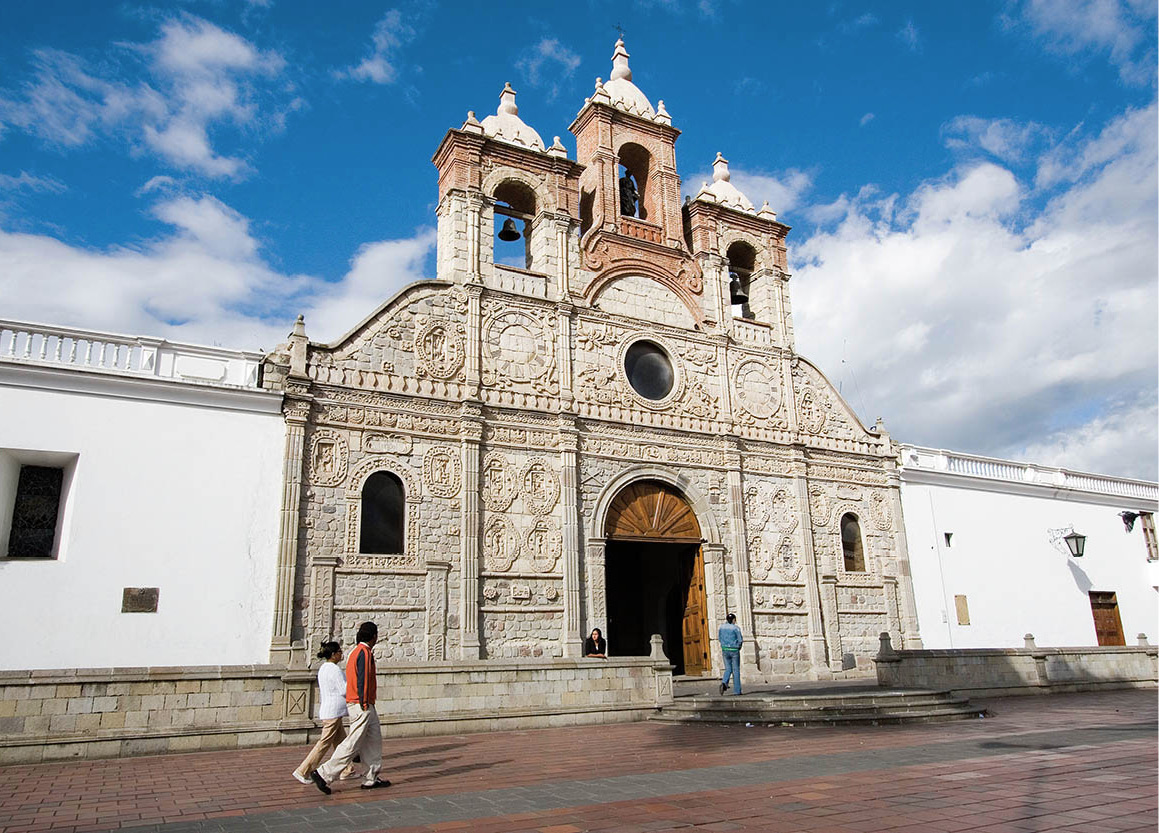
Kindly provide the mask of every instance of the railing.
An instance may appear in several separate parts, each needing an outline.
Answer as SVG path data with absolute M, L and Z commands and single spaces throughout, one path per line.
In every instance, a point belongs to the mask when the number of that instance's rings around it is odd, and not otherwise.
M 1035 484 L 1043 487 L 1138 498 L 1152 501 L 1159 500 L 1159 483 L 1149 481 L 1078 472 L 1062 468 L 1039 465 L 909 445 L 901 445 L 901 460 L 903 469 L 930 471 L 1023 484 Z
M 623 235 L 654 243 L 662 243 L 662 230 L 660 226 L 638 219 L 625 216 L 620 216 L 620 230 Z
M 262 353 L 170 342 L 162 339 L 115 334 L 0 319 L 0 363 L 12 363 L 138 377 L 150 377 L 181 381 L 197 384 L 257 389 Z
M 770 324 L 734 318 L 732 322 L 733 334 L 738 341 L 760 347 L 772 347 L 775 342 L 775 330 Z

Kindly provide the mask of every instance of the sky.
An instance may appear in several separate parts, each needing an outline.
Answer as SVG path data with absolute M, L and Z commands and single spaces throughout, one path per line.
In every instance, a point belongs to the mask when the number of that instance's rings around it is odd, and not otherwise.
M 404 4 L 291 0 L 209 0 L 162 3 L 45 0 L 0 6 L 0 317 L 250 349 L 272 349 L 302 312 L 312 340 L 332 341 L 411 281 L 433 278 L 436 171 L 429 161 L 446 130 L 494 112 L 505 81 L 516 87 L 521 117 L 549 142 L 557 134 L 575 158 L 569 126 L 598 77 L 609 78 L 614 41 L 622 30 L 637 87 L 666 107 L 678 129 L 677 162 L 685 193 L 696 193 L 718 150 L 730 160 L 733 181 L 757 206 L 766 199 L 787 225 L 797 349 L 820 366 L 867 425 L 880 416 L 899 441 L 1109 474 L 1155 479 L 1159 473 L 1159 206 L 1155 0 L 1010 0 L 1006 2 L 773 3 L 732 0 L 579 0 L 570 4 L 427 2 Z

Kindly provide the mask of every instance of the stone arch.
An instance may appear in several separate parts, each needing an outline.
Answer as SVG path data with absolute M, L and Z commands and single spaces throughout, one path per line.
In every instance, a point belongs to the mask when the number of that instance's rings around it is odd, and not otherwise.
M 832 505 L 829 515 L 829 524 L 822 533 L 830 538 L 837 575 L 845 579 L 866 581 L 876 579 L 880 574 L 880 567 L 873 549 L 869 544 L 869 532 L 866 528 L 866 522 L 870 517 L 866 507 L 861 501 L 839 500 Z M 850 572 L 846 570 L 842 540 L 841 519 L 848 514 L 854 516 L 858 523 L 861 539 L 864 570 Z
M 706 544 L 721 544 L 722 538 L 717 520 L 706 495 L 680 473 L 664 467 L 648 464 L 637 464 L 626 469 L 610 480 L 601 492 L 595 503 L 588 530 L 588 539 L 602 539 L 609 510 L 614 499 L 623 488 L 634 482 L 644 480 L 655 480 L 671 486 L 682 494 L 695 514 Z
M 719 240 L 719 253 L 724 258 L 730 247 L 737 243 L 742 243 L 750 247 L 754 253 L 754 272 L 774 268 L 769 252 L 761 240 L 749 232 L 738 229 L 728 229 L 721 234 Z
M 506 182 L 516 182 L 529 188 L 535 194 L 536 214 L 555 209 L 555 202 L 549 190 L 543 180 L 525 171 L 515 168 L 505 166 L 496 168 L 489 173 L 483 180 L 481 187 L 482 194 L 494 201 L 496 190 Z
M 352 468 L 346 482 L 346 496 L 348 500 L 359 499 L 366 481 L 371 475 L 380 471 L 385 471 L 398 477 L 403 484 L 405 491 L 405 498 L 408 504 L 422 502 L 422 492 L 417 479 L 404 460 L 395 456 L 384 455 L 367 458 Z
M 590 306 L 595 307 L 599 295 L 620 278 L 642 276 L 656 281 L 673 293 L 687 310 L 690 316 L 692 327 L 696 328 L 705 318 L 698 298 L 665 271 L 646 261 L 634 259 L 621 259 L 601 273 L 589 283 L 584 292 L 585 299 Z
M 366 459 L 353 468 L 348 476 L 345 492 L 346 529 L 343 556 L 348 566 L 359 565 L 369 567 L 377 567 L 386 565 L 411 566 L 418 564 L 418 546 L 419 542 L 418 505 L 422 503 L 423 492 L 416 477 L 403 460 L 397 457 L 384 455 Z M 403 552 L 397 554 L 369 555 L 360 553 L 362 490 L 367 480 L 376 472 L 386 472 L 395 476 L 402 482 L 404 490 L 403 514 L 404 518 Z

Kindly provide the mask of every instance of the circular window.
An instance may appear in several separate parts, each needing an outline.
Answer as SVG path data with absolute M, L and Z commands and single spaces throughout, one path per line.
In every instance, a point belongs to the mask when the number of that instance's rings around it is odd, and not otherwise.
M 640 396 L 653 401 L 662 400 L 672 391 L 674 382 L 674 372 L 673 367 L 665 351 L 657 345 L 648 341 L 637 341 L 628 348 L 624 360 L 625 372 L 631 386 Z

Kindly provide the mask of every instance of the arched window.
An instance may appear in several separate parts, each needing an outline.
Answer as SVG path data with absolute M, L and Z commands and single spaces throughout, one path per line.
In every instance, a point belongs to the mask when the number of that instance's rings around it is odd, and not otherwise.
M 755 270 L 756 252 L 749 244 L 737 241 L 729 246 L 726 253 L 730 284 L 730 300 L 736 301 L 736 289 L 745 300 L 740 303 L 733 303 L 733 316 L 748 319 L 754 319 L 750 302 L 752 287 L 752 275 Z
M 580 232 L 581 236 L 586 233 L 592 227 L 593 221 L 594 190 L 588 189 L 582 189 L 579 202 L 580 224 Z
M 619 149 L 619 178 L 620 214 L 647 220 L 651 214 L 652 200 L 648 189 L 651 164 L 651 157 L 647 150 L 641 146 L 633 143 L 627 143 Z
M 860 528 L 857 517 L 851 513 L 847 513 L 842 516 L 840 527 L 843 553 L 844 557 L 844 567 L 846 572 L 865 572 L 865 561 Z
M 532 248 L 531 239 L 536 211 L 535 195 L 531 188 L 521 182 L 508 180 L 502 183 L 495 189 L 494 224 L 494 263 L 532 270 Z
M 398 554 L 404 552 L 404 520 L 405 498 L 403 484 L 397 476 L 389 472 L 381 471 L 370 475 L 363 487 L 361 501 L 361 513 L 360 552 L 371 554 Z

